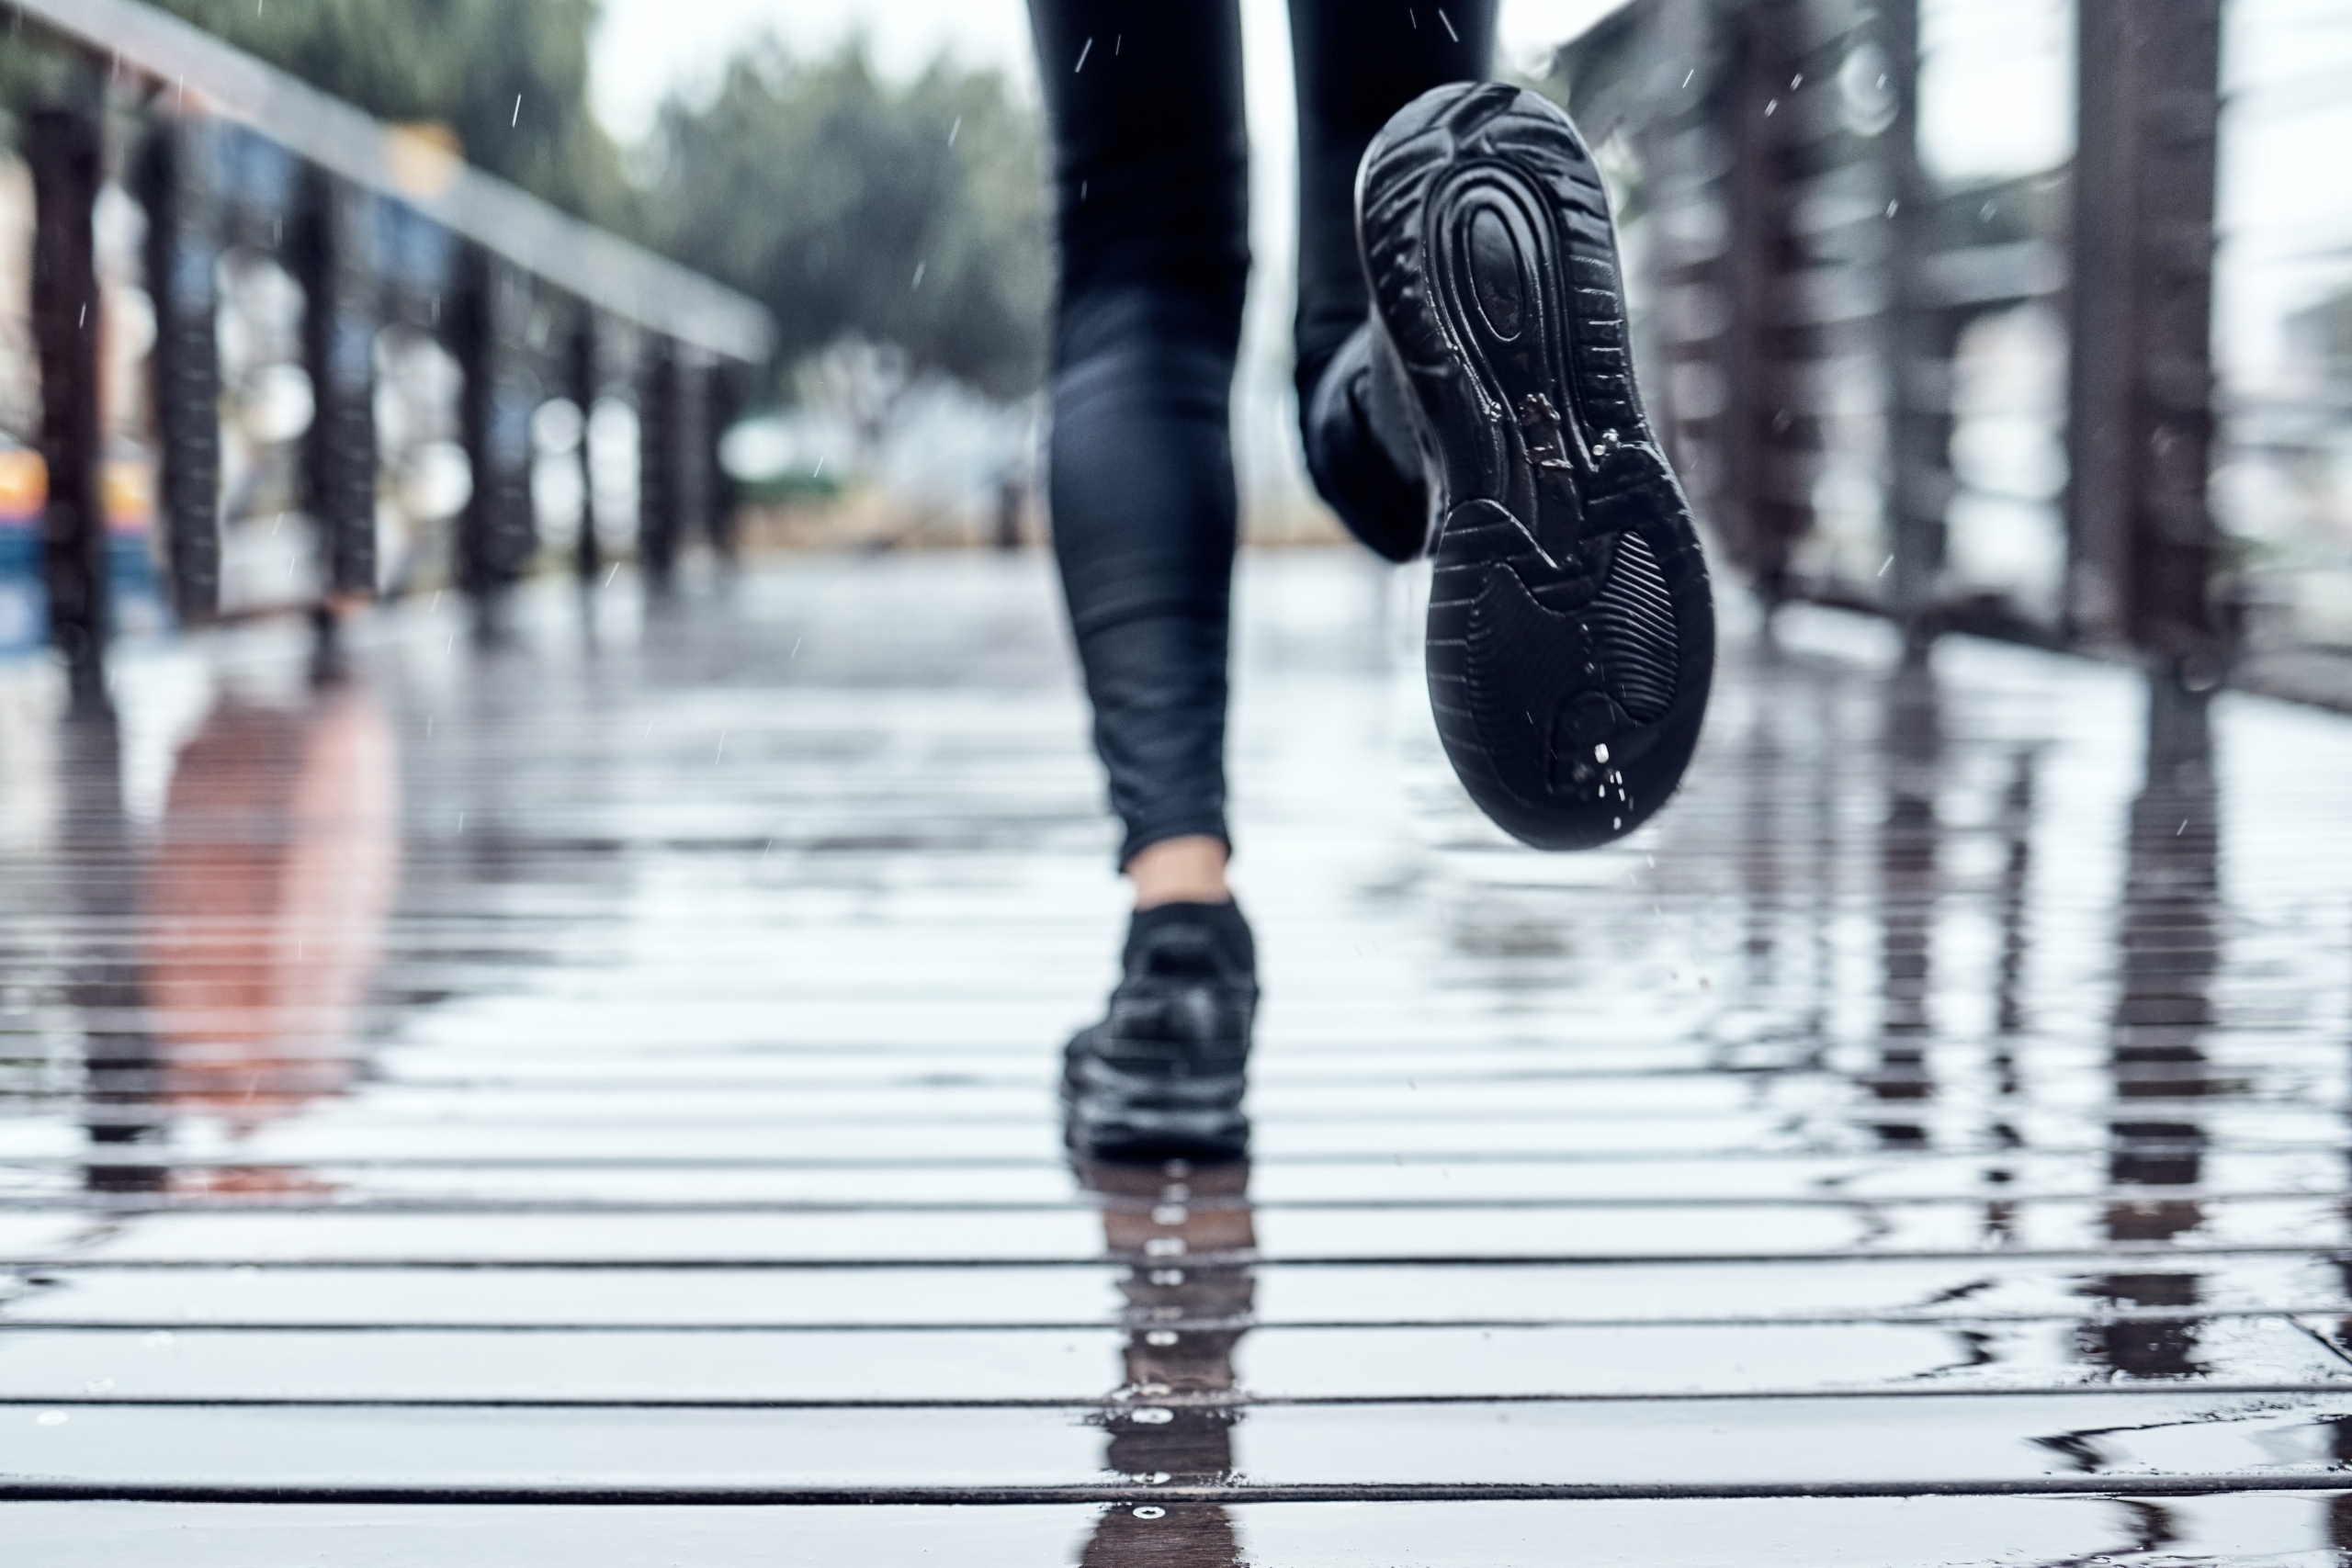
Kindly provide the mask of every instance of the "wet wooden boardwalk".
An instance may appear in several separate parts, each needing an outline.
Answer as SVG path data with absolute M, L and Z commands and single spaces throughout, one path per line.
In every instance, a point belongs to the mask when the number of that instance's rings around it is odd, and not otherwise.
M 1036 558 L 806 559 L 645 624 L 623 584 L 588 618 L 562 593 L 526 603 L 517 647 L 476 654 L 446 608 L 397 611 L 344 684 L 313 691 L 288 632 L 126 660 L 117 730 L 59 726 L 29 672 L 0 673 L 0 1537 L 12 1562 L 260 1568 L 303 1562 L 1229 1564 L 2352 1562 L 2352 722 L 2248 699 L 2154 703 L 2127 672 L 1980 644 L 1948 645 L 1931 674 L 1895 672 L 1879 628 L 1817 612 L 1792 615 L 1774 657 L 1734 637 L 1704 757 L 1679 805 L 1611 852 L 1544 859 L 1501 842 L 1451 785 L 1415 689 L 1405 595 L 1352 559 L 1305 554 L 1250 565 L 1234 749 L 1242 884 L 1266 965 L 1251 1168 L 1073 1172 L 1061 1159 L 1051 1089 L 1057 1044 L 1107 987 L 1121 912 L 1049 582 Z

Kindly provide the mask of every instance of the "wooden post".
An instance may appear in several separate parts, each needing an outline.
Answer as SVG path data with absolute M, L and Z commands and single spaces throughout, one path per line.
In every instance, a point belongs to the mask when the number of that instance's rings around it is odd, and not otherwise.
M 151 366 L 158 453 L 160 510 L 174 610 L 183 625 L 201 625 L 219 610 L 220 548 L 220 442 L 217 269 L 221 248 L 214 135 L 201 122 L 160 123 L 142 151 L 137 183 L 149 220 L 145 263 L 157 328 Z
M 1787 320 L 1785 278 L 1797 267 L 1794 112 L 1781 115 L 1800 58 L 1801 6 L 1793 0 L 1758 0 L 1730 14 L 1732 46 L 1724 107 L 1729 122 L 1728 201 L 1731 244 L 1724 269 L 1729 320 L 1723 356 L 1724 397 L 1720 446 L 1723 471 L 1719 519 L 1729 547 L 1768 606 L 1787 597 L 1792 549 L 1811 524 L 1810 502 L 1793 489 L 1791 467 L 1784 459 L 1800 412 L 1792 404 L 1790 369 L 1800 355 L 1801 332 Z
M 673 584 L 677 551 L 684 529 L 678 428 L 680 359 L 679 346 L 664 338 L 648 341 L 638 383 L 639 468 L 639 558 L 648 589 L 659 593 Z
M 459 584 L 473 600 L 479 633 L 495 637 L 503 599 L 527 565 L 537 543 L 530 491 L 531 446 L 529 423 L 537 400 L 538 386 L 524 359 L 531 301 L 529 279 L 514 264 L 472 246 L 462 258 L 460 284 L 451 323 L 455 353 L 465 378 L 461 402 L 462 438 L 472 470 L 472 492 L 459 522 L 457 556 Z
M 1887 502 L 1890 561 L 1887 605 L 1903 630 L 1907 655 L 1921 657 L 1936 634 L 1951 494 L 1948 455 L 1952 428 L 1949 327 L 1928 296 L 1925 276 L 1936 197 L 1920 167 L 1917 147 L 1918 0 L 1886 0 L 1880 10 L 1893 120 L 1875 141 L 1888 207 L 1886 361 L 1889 460 Z
M 725 435 L 742 412 L 742 373 L 735 367 L 707 361 L 702 372 L 702 435 L 697 455 L 705 486 L 704 510 L 711 546 L 722 562 L 734 565 L 738 558 L 736 487 L 722 460 L 721 447 Z
M 2079 128 L 2074 210 L 2068 510 L 2071 630 L 2087 641 L 2131 645 L 2155 661 L 2217 671 L 2225 633 L 2211 599 L 2217 537 L 2205 495 L 2213 431 L 2210 353 L 2221 0 L 2078 0 Z
M 76 108 L 46 106 L 31 113 L 24 146 L 35 189 L 35 225 L 31 311 L 42 386 L 41 454 L 49 475 L 43 529 L 46 581 L 53 643 L 67 669 L 73 708 L 81 714 L 106 710 L 105 645 L 108 630 L 107 538 L 101 488 L 102 436 L 99 396 L 100 298 L 96 269 L 93 216 L 101 176 L 101 134 L 95 116 Z
M 595 404 L 601 391 L 597 311 L 583 300 L 579 306 L 575 325 L 569 341 L 566 371 L 567 394 L 580 410 L 582 423 L 576 457 L 582 485 L 582 515 L 574 549 L 574 562 L 580 580 L 584 585 L 594 586 L 602 573 L 602 547 L 596 526 L 594 467 L 589 432 Z
M 289 259 L 307 299 L 303 333 L 304 363 L 313 389 L 315 413 L 303 445 L 306 506 L 319 530 L 325 591 L 331 597 L 374 592 L 377 585 L 376 536 L 377 440 L 374 415 L 375 377 L 374 348 L 378 312 L 374 200 L 368 194 L 320 170 L 309 170 Z

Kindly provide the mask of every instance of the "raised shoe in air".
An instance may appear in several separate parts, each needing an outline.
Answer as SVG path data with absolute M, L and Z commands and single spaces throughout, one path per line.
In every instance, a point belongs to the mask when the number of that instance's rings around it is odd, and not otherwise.
M 1446 753 L 1472 798 L 1498 826 L 1533 847 L 1564 851 L 1599 845 L 1630 831 L 1662 806 L 1680 779 L 1699 737 L 1711 682 L 1715 634 L 1707 573 L 1687 502 L 1645 418 L 1634 382 L 1613 225 L 1600 173 L 1569 117 L 1536 94 L 1499 84 L 1455 84 L 1429 92 L 1397 113 L 1372 142 L 1358 175 L 1358 242 L 1372 296 L 1375 370 L 1401 381 L 1428 490 L 1433 578 L 1425 650 L 1431 702 Z

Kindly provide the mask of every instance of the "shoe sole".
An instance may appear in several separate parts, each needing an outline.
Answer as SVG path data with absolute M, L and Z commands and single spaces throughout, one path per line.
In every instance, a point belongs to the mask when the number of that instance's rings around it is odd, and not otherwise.
M 1504 830 L 1541 850 L 1591 848 L 1632 831 L 1668 798 L 1697 744 L 1713 674 L 1714 630 L 1707 573 L 1689 507 L 1644 417 L 1633 381 L 1613 228 L 1600 175 L 1568 117 L 1535 95 L 1498 84 L 1440 87 L 1401 110 L 1370 146 L 1358 177 L 1359 243 L 1380 331 L 1413 396 L 1436 520 L 1426 666 L 1433 711 L 1447 756 L 1472 798 Z

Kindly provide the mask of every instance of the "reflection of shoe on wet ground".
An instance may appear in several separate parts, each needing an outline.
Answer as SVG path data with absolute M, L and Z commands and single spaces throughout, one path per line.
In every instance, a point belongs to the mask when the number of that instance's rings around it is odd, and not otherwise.
M 1103 1464 L 1109 1473 L 1148 1485 L 1223 1485 L 1234 1480 L 1234 1350 L 1253 1318 L 1255 1229 L 1248 1195 L 1249 1168 L 1243 1161 L 1204 1166 L 1174 1159 L 1157 1166 L 1085 1162 L 1077 1168 L 1081 1185 L 1102 1203 L 1106 1252 L 1130 1265 L 1121 1287 L 1128 1326 L 1123 1384 L 1101 1418 L 1108 1437 Z M 1216 1506 L 1181 1502 L 1114 1505 L 1100 1522 L 1080 1562 L 1089 1565 L 1224 1564 L 1241 1561 L 1230 1517 Z

